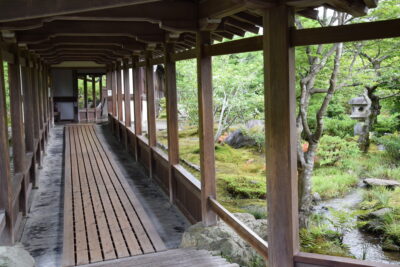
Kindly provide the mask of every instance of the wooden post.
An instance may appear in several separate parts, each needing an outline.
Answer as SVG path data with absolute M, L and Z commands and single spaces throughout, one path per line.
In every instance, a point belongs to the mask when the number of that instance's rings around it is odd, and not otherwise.
M 92 75 L 92 99 L 94 111 L 94 121 L 98 120 L 97 119 L 96 112 L 97 114 L 96 107 L 96 84 L 95 77 L 96 79 L 95 75 Z
M 32 115 L 34 119 L 34 132 L 36 148 L 35 154 L 36 160 L 36 162 L 38 165 L 40 169 L 42 165 L 42 156 L 40 146 L 41 148 L 40 139 L 41 138 L 40 131 L 40 122 L 39 101 L 39 82 L 38 65 L 35 59 L 31 58 L 33 66 L 31 70 L 32 74 L 32 78 L 33 92 L 32 91 L 33 97 L 33 113 Z
M 138 135 L 142 135 L 142 101 L 141 97 L 143 92 L 143 85 L 141 81 L 142 78 L 140 68 L 136 66 L 134 65 L 136 65 L 138 61 L 138 57 L 134 56 L 133 58 L 132 56 L 133 66 L 133 73 L 134 95 L 134 121 L 135 135 L 140 136 Z
M 86 122 L 90 121 L 89 120 L 88 109 L 89 108 L 88 105 L 88 97 L 87 78 L 88 78 L 86 74 L 84 77 L 84 106 L 86 113 Z
M 216 198 L 215 163 L 215 158 L 213 114 L 212 72 L 212 60 L 210 56 L 206 56 L 204 52 L 204 47 L 211 44 L 211 36 L 210 32 L 198 32 L 196 40 L 198 87 L 199 126 L 200 150 L 201 185 L 201 197 L 202 221 L 205 226 L 215 225 L 217 221 L 216 214 L 212 210 L 208 202 L 208 197 Z
M 154 84 L 153 65 L 149 62 L 152 58 L 152 51 L 147 50 L 145 54 L 146 62 L 146 67 L 145 73 L 146 71 L 146 79 L 147 101 L 147 112 L 148 130 L 148 134 L 149 146 L 151 147 L 155 147 L 156 145 L 156 129 L 155 106 L 155 99 Z
M 100 99 L 99 97 L 100 101 L 100 104 L 103 105 L 103 75 L 100 75 L 99 78 L 99 89 Z M 103 110 L 103 108 L 105 107 L 101 106 Z M 102 115 L 101 113 L 100 116 Z
M 14 159 L 14 167 L 15 173 L 23 173 L 25 169 L 26 164 L 25 159 L 25 139 L 23 118 L 22 105 L 23 101 L 23 97 L 21 93 L 21 77 L 20 73 L 19 56 L 16 52 L 14 63 L 9 65 L 10 100 L 11 117 L 12 129 L 13 153 Z
M 116 64 L 113 64 L 112 72 L 111 77 L 111 81 L 112 99 L 112 115 L 116 117 L 117 117 L 117 89 L 116 82 L 117 78 L 116 69 Z
M 174 201 L 174 197 L 175 191 L 173 184 L 173 166 L 179 163 L 179 143 L 178 120 L 178 106 L 177 108 L 178 101 L 177 97 L 176 76 L 176 64 L 170 59 L 170 54 L 174 52 L 173 45 L 174 44 L 168 43 L 165 46 L 165 60 L 164 64 L 165 70 L 166 101 L 167 109 L 167 119 L 168 141 L 168 157 L 170 166 L 169 171 L 169 195 L 171 203 Z
M 12 131 L 12 145 L 13 151 L 14 173 L 23 175 L 23 179 L 21 182 L 21 188 L 19 198 L 20 204 L 19 208 L 25 216 L 27 209 L 26 201 L 27 203 L 26 188 L 26 179 L 25 172 L 27 163 L 26 158 L 25 131 L 24 126 L 23 105 L 23 101 L 20 66 L 20 57 L 18 48 L 15 45 L 14 54 L 14 64 L 8 64 L 9 68 L 10 104 Z
M 37 65 L 37 81 L 38 85 L 37 89 L 38 99 L 38 110 L 39 118 L 40 140 L 43 136 L 43 98 L 42 77 L 41 73 L 42 67 L 40 64 L 41 63 L 37 60 L 36 59 Z
M 294 47 L 290 47 L 290 29 L 293 25 L 294 18 L 292 10 L 283 3 L 264 12 L 264 36 L 263 40 L 265 85 L 266 153 L 267 164 L 268 214 L 268 226 L 269 262 L 268 267 L 285 267 L 294 266 L 293 256 L 299 251 L 298 228 L 298 196 L 296 155 L 297 143 L 297 133 L 295 117 L 296 111 L 295 76 Z
M 124 92 L 125 112 L 125 126 L 128 128 L 132 127 L 131 126 L 131 107 L 130 102 L 131 104 L 130 89 L 129 69 L 129 63 L 128 59 L 124 59 L 123 63 L 124 77 Z
M 25 67 L 22 67 L 22 78 L 24 97 L 24 112 L 25 126 L 26 146 L 26 150 L 30 152 L 34 152 L 34 115 L 33 117 L 34 112 L 33 108 L 34 104 L 33 99 L 33 90 L 31 81 L 32 81 L 30 69 L 29 65 L 29 61 L 27 58 L 26 61 L 27 63 Z
M 0 243 L 5 244 L 10 244 L 14 243 L 13 230 L 14 213 L 12 208 L 13 196 L 13 185 L 10 172 L 10 157 L 9 150 L 8 127 L 7 116 L 6 101 L 6 97 L 4 75 L 3 61 L 2 52 L 0 48 L 0 185 L 0 209 L 5 210 L 6 225 L 2 235 L 1 241 Z
M 116 79 L 117 85 L 117 103 L 118 115 L 117 117 L 119 121 L 123 121 L 123 117 L 122 96 L 122 81 L 121 68 L 121 64 L 119 61 L 117 64 L 116 70 L 117 68 L 117 81 Z M 119 130 L 119 125 L 118 128 Z

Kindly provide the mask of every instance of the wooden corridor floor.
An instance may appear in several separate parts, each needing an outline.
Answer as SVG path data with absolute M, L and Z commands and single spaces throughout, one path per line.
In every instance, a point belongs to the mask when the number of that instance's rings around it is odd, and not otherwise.
M 133 193 L 121 172 L 115 165 L 109 151 L 101 144 L 93 124 L 80 125 L 66 125 L 65 130 L 65 180 L 63 266 L 74 266 L 151 253 L 166 250 L 165 246 L 138 200 Z

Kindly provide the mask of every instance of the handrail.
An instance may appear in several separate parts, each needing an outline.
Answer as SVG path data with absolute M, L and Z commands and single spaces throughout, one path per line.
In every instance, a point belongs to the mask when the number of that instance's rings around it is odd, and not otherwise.
M 214 212 L 237 233 L 241 237 L 253 247 L 264 259 L 268 260 L 268 243 L 259 236 L 252 230 L 247 226 L 239 220 L 231 213 L 222 206 L 215 198 L 209 197 L 208 200 L 209 204 Z

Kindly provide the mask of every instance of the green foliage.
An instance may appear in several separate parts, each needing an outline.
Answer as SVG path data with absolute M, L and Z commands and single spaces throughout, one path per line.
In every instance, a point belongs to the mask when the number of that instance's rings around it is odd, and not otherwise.
M 360 153 L 357 143 L 353 141 L 348 141 L 342 138 L 335 136 L 324 135 L 321 139 L 320 142 L 317 153 L 318 161 L 321 166 L 332 166 L 336 164 L 340 161 L 349 157 L 357 157 Z
M 382 115 L 378 116 L 378 119 L 376 124 L 374 125 L 373 130 L 377 137 L 378 136 L 382 136 L 388 133 L 392 133 L 397 131 L 398 129 L 399 131 L 400 123 L 400 113 L 392 113 L 394 114 L 386 115 Z
M 347 173 L 335 167 L 324 168 L 316 169 L 314 174 L 312 178 L 312 188 L 313 192 L 319 193 L 322 199 L 327 199 L 344 196 L 344 195 L 352 190 L 357 184 L 359 180 L 357 176 L 354 174 Z
M 310 219 L 310 226 L 306 229 L 304 228 L 300 230 L 300 240 L 301 250 L 304 252 L 315 253 L 336 256 L 342 256 L 347 257 L 351 256 L 351 255 L 348 249 L 342 242 L 343 235 L 342 233 L 331 230 L 329 226 L 325 221 L 324 218 L 319 215 L 313 215 Z
M 325 128 L 324 129 L 326 134 L 332 136 L 336 136 L 342 138 L 347 138 L 351 136 L 353 136 L 354 129 L 354 125 L 357 124 L 355 120 L 350 119 L 350 117 L 345 115 L 340 115 L 342 116 L 335 117 L 325 118 L 324 123 Z
M 389 157 L 392 161 L 397 162 L 400 160 L 400 135 L 397 133 L 392 134 L 386 135 L 376 139 L 377 142 L 385 146 L 385 152 Z
M 260 152 L 264 151 L 265 145 L 265 135 L 264 128 L 260 126 L 256 126 L 248 130 L 246 127 L 240 127 L 240 129 L 243 135 L 248 137 L 254 140 L 254 145 L 257 149 Z

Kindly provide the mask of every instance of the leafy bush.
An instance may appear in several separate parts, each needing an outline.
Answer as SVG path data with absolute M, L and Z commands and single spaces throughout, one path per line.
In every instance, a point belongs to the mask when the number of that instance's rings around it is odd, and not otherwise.
M 225 189 L 233 198 L 250 199 L 266 199 L 266 182 L 264 178 L 261 179 L 256 176 L 247 176 L 227 175 L 219 175 L 219 178 L 225 182 Z
M 382 136 L 387 133 L 392 133 L 396 131 L 399 127 L 400 126 L 400 122 L 399 117 L 400 117 L 400 113 L 395 113 L 388 116 L 379 116 L 377 122 L 373 127 L 373 130 L 377 136 Z
M 322 166 L 326 165 L 327 166 L 333 166 L 338 162 L 344 159 L 351 157 L 357 157 L 360 153 L 358 145 L 355 141 L 346 141 L 345 139 L 335 136 L 324 135 L 321 139 L 320 142 L 317 153 L 317 156 L 319 160 L 319 164 Z
M 385 153 L 395 162 L 399 161 L 400 159 L 400 136 L 398 133 L 394 133 L 396 134 L 386 135 L 376 139 L 376 143 L 377 142 L 385 146 Z
M 340 197 L 351 191 L 357 184 L 359 180 L 356 175 L 352 174 L 344 173 L 338 169 L 334 167 L 327 168 L 321 168 L 316 170 L 312 178 L 312 186 L 313 192 L 316 192 L 320 195 L 322 199 L 328 199 L 336 197 Z
M 326 134 L 332 136 L 337 136 L 343 138 L 350 136 L 353 136 L 354 130 L 354 126 L 356 123 L 356 121 L 351 119 L 347 116 L 341 116 L 337 118 L 326 118 L 324 121 L 324 129 Z
M 246 127 L 241 127 L 240 129 L 243 135 L 248 137 L 253 140 L 254 140 L 255 145 L 257 148 L 259 152 L 263 151 L 265 147 L 265 135 L 264 128 L 260 126 L 256 126 L 248 130 Z

